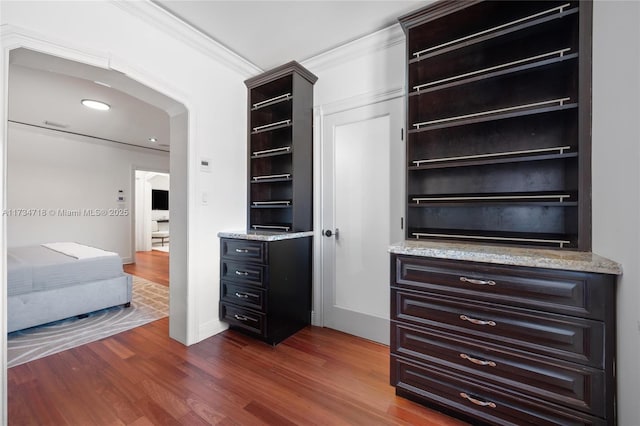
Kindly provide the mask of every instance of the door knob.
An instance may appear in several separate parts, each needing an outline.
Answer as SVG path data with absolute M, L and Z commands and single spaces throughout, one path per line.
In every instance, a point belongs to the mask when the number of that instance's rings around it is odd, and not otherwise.
M 325 237 L 330 237 L 335 235 L 335 238 L 338 239 L 339 235 L 339 229 L 336 228 L 335 232 L 329 229 L 330 230 L 326 230 L 322 231 L 322 235 L 327 236 Z

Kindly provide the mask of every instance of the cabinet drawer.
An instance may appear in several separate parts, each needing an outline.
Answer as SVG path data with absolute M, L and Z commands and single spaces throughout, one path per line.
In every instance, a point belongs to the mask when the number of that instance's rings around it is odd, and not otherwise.
M 484 341 L 474 341 L 403 325 L 392 322 L 392 333 L 391 350 L 393 354 L 438 365 L 445 369 L 455 368 L 464 376 L 474 376 L 481 381 L 488 381 L 499 387 L 505 387 L 555 403 L 601 417 L 605 416 L 604 399 L 595 396 L 600 392 L 608 392 L 605 388 L 604 371 L 544 357 L 537 357 L 488 344 Z
M 394 268 L 393 278 L 395 286 L 455 296 L 462 296 L 490 302 L 530 308 L 559 313 L 596 319 L 605 319 L 604 307 L 613 301 L 613 282 L 602 285 L 604 280 L 611 280 L 608 276 L 578 272 L 518 267 L 503 267 L 477 263 L 403 256 L 396 256 L 391 268 Z
M 255 286 L 244 286 L 226 282 L 221 282 L 221 293 L 220 297 L 222 301 L 228 302 L 258 310 L 264 313 L 265 309 L 265 291 L 254 287 Z
M 392 379 L 398 395 L 411 397 L 418 400 L 457 411 L 466 416 L 472 416 L 476 421 L 480 420 L 492 424 L 526 426 L 560 425 L 567 426 L 594 425 L 605 425 L 606 421 L 600 418 L 535 399 L 513 392 L 509 392 L 456 374 L 448 370 L 443 370 L 431 364 L 414 363 L 392 355 L 392 364 L 394 368 Z
M 266 335 L 266 319 L 264 315 L 239 307 L 222 302 L 220 304 L 220 320 L 227 322 L 233 326 L 239 327 L 248 331 L 258 334 L 264 338 Z
M 221 239 L 221 255 L 222 257 L 239 261 L 250 261 L 258 263 L 267 263 L 267 245 L 262 242 L 251 241 L 239 239 L 238 240 L 232 239 Z
M 392 289 L 392 319 L 424 326 L 448 333 L 461 334 L 471 339 L 486 340 L 507 347 L 514 347 L 528 351 L 592 366 L 599 369 L 603 368 L 604 326 L 602 322 L 585 319 L 521 309 L 511 309 L 495 307 L 481 303 L 468 303 L 462 300 L 443 296 L 435 296 Z
M 266 287 L 265 277 L 266 267 L 261 265 L 257 265 L 249 263 L 234 262 L 225 260 L 221 260 L 221 280 L 233 281 L 241 283 L 250 284 Z

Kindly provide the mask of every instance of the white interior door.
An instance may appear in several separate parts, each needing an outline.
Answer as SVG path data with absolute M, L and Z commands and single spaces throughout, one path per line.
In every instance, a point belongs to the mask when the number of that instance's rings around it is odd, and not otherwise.
M 322 167 L 322 259 L 323 321 L 325 326 L 383 343 L 389 344 L 389 296 L 390 264 L 388 250 L 390 244 L 404 239 L 404 232 L 401 225 L 404 212 L 404 143 L 401 138 L 403 99 L 397 98 L 367 106 L 336 113 L 325 117 L 323 126 Z

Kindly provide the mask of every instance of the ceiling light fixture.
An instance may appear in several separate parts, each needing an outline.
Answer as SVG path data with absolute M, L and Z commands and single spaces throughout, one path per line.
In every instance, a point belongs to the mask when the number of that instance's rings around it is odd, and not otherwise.
M 147 141 L 154 143 L 158 141 L 157 138 L 153 137 L 151 137 L 147 139 L 149 140 Z
M 111 107 L 107 104 L 103 102 L 94 100 L 86 99 L 84 99 L 80 102 L 86 107 L 98 110 L 105 111 L 109 110 Z

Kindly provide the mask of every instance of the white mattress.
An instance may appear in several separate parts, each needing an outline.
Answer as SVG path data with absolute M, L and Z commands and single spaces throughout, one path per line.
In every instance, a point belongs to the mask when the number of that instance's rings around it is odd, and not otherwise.
M 8 296 L 42 290 L 58 288 L 82 283 L 119 277 L 123 275 L 122 259 L 116 255 L 111 255 L 86 259 L 78 259 L 41 246 L 28 246 L 8 249 L 7 263 L 8 267 Z

